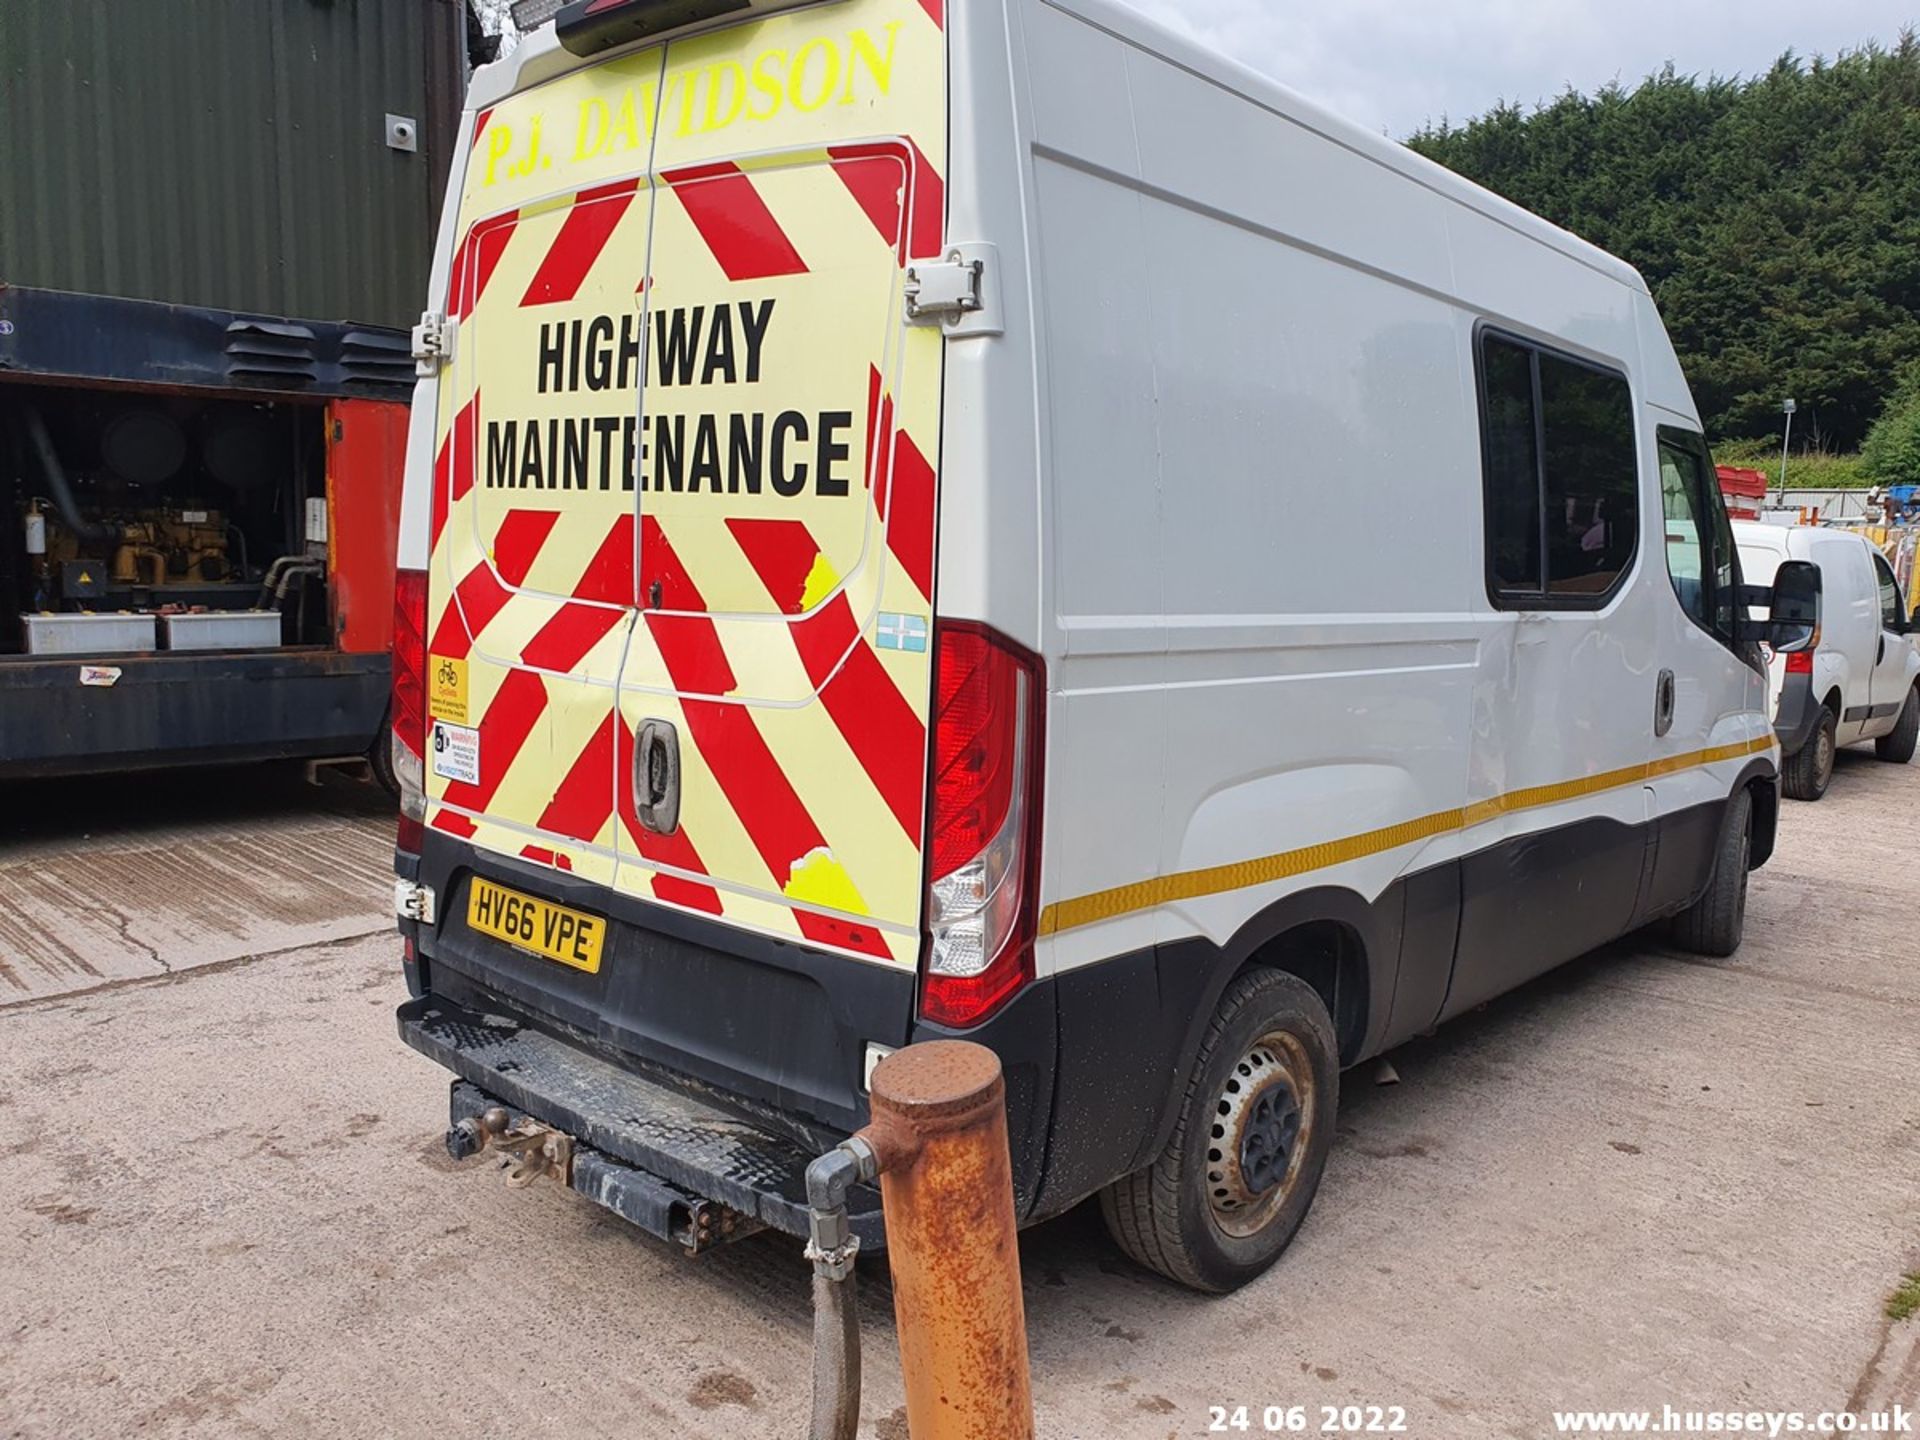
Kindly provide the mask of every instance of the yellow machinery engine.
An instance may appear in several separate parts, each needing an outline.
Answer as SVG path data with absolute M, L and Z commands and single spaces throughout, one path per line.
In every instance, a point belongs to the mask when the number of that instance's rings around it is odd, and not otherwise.
M 87 553 L 101 549 L 96 545 L 85 545 L 54 517 L 47 517 L 47 559 L 57 571 L 63 562 L 105 558 L 114 583 L 161 588 L 169 584 L 216 584 L 237 578 L 229 553 L 230 531 L 223 513 L 207 509 L 144 509 L 105 517 L 119 532 L 109 556 Z
M 228 538 L 224 517 L 210 510 L 158 511 L 149 518 L 136 519 L 124 525 L 122 543 L 116 550 L 111 564 L 115 581 L 162 586 L 169 582 L 216 583 L 229 579 L 231 572 L 227 551 Z

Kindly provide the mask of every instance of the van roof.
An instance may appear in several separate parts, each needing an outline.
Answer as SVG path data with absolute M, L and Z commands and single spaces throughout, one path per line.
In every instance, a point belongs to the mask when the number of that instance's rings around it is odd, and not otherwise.
M 1637 270 L 1628 263 L 1381 134 L 1373 132 L 1242 63 L 1143 14 L 1119 0 L 1041 0 L 1129 42 L 1166 57 L 1183 68 L 1342 146 L 1360 157 L 1394 171 L 1437 194 L 1461 204 L 1644 294 L 1648 288 Z
M 1359 156 L 1398 173 L 1433 192 L 1472 209 L 1637 291 L 1649 293 L 1643 278 L 1630 264 L 1385 136 L 1353 122 L 1250 67 L 1143 14 L 1119 0 L 1041 0 L 1129 42 L 1166 57 L 1188 71 L 1316 133 Z
M 1120 0 L 1040 0 L 1122 40 L 1163 57 L 1191 73 L 1330 140 L 1363 159 L 1390 169 L 1428 190 L 1471 209 L 1634 290 L 1649 293 L 1641 274 L 1625 261 L 1394 141 L 1347 119 L 1252 68 L 1137 11 Z M 614 49 L 584 62 L 561 48 L 551 23 L 530 34 L 510 56 L 474 71 L 469 104 L 478 109 L 575 68 L 622 54 Z
M 1778 550 L 1784 554 L 1792 550 L 1794 541 L 1798 539 L 1803 551 L 1817 545 L 1848 543 L 1876 548 L 1868 537 L 1855 530 L 1819 525 L 1803 525 L 1781 526 L 1758 521 L 1733 521 L 1732 526 L 1737 545 Z
M 1816 527 L 1800 526 L 1781 526 L 1754 520 L 1734 520 L 1731 527 L 1737 544 L 1785 551 L 1788 545 L 1788 536 L 1792 531 L 1811 530 Z

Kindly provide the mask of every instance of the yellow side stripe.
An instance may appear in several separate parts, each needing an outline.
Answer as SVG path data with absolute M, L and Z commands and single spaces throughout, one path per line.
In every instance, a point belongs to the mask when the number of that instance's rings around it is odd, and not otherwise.
M 1048 935 L 1171 903 L 1268 884 L 1384 852 L 1439 835 L 1463 831 L 1496 818 L 1638 784 L 1651 779 L 1772 750 L 1776 741 L 1767 736 L 1547 785 L 1527 788 L 1406 822 L 1273 855 L 1146 880 L 1049 905 L 1040 916 L 1039 934 Z

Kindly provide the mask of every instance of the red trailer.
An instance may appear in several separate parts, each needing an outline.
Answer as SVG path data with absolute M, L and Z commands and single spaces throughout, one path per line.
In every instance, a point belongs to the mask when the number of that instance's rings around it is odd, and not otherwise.
M 1722 465 L 1717 467 L 1718 478 L 1730 517 L 1737 519 L 1758 519 L 1769 491 L 1769 483 L 1764 473 L 1753 469 Z

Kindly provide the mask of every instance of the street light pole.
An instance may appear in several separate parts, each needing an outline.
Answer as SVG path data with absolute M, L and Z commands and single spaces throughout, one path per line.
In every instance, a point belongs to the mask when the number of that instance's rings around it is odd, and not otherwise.
M 1797 409 L 1797 401 L 1788 397 L 1783 404 L 1783 411 L 1786 418 L 1782 452 L 1780 490 L 1780 504 L 1783 508 L 1786 503 L 1787 481 L 1787 468 L 1793 418 Z

